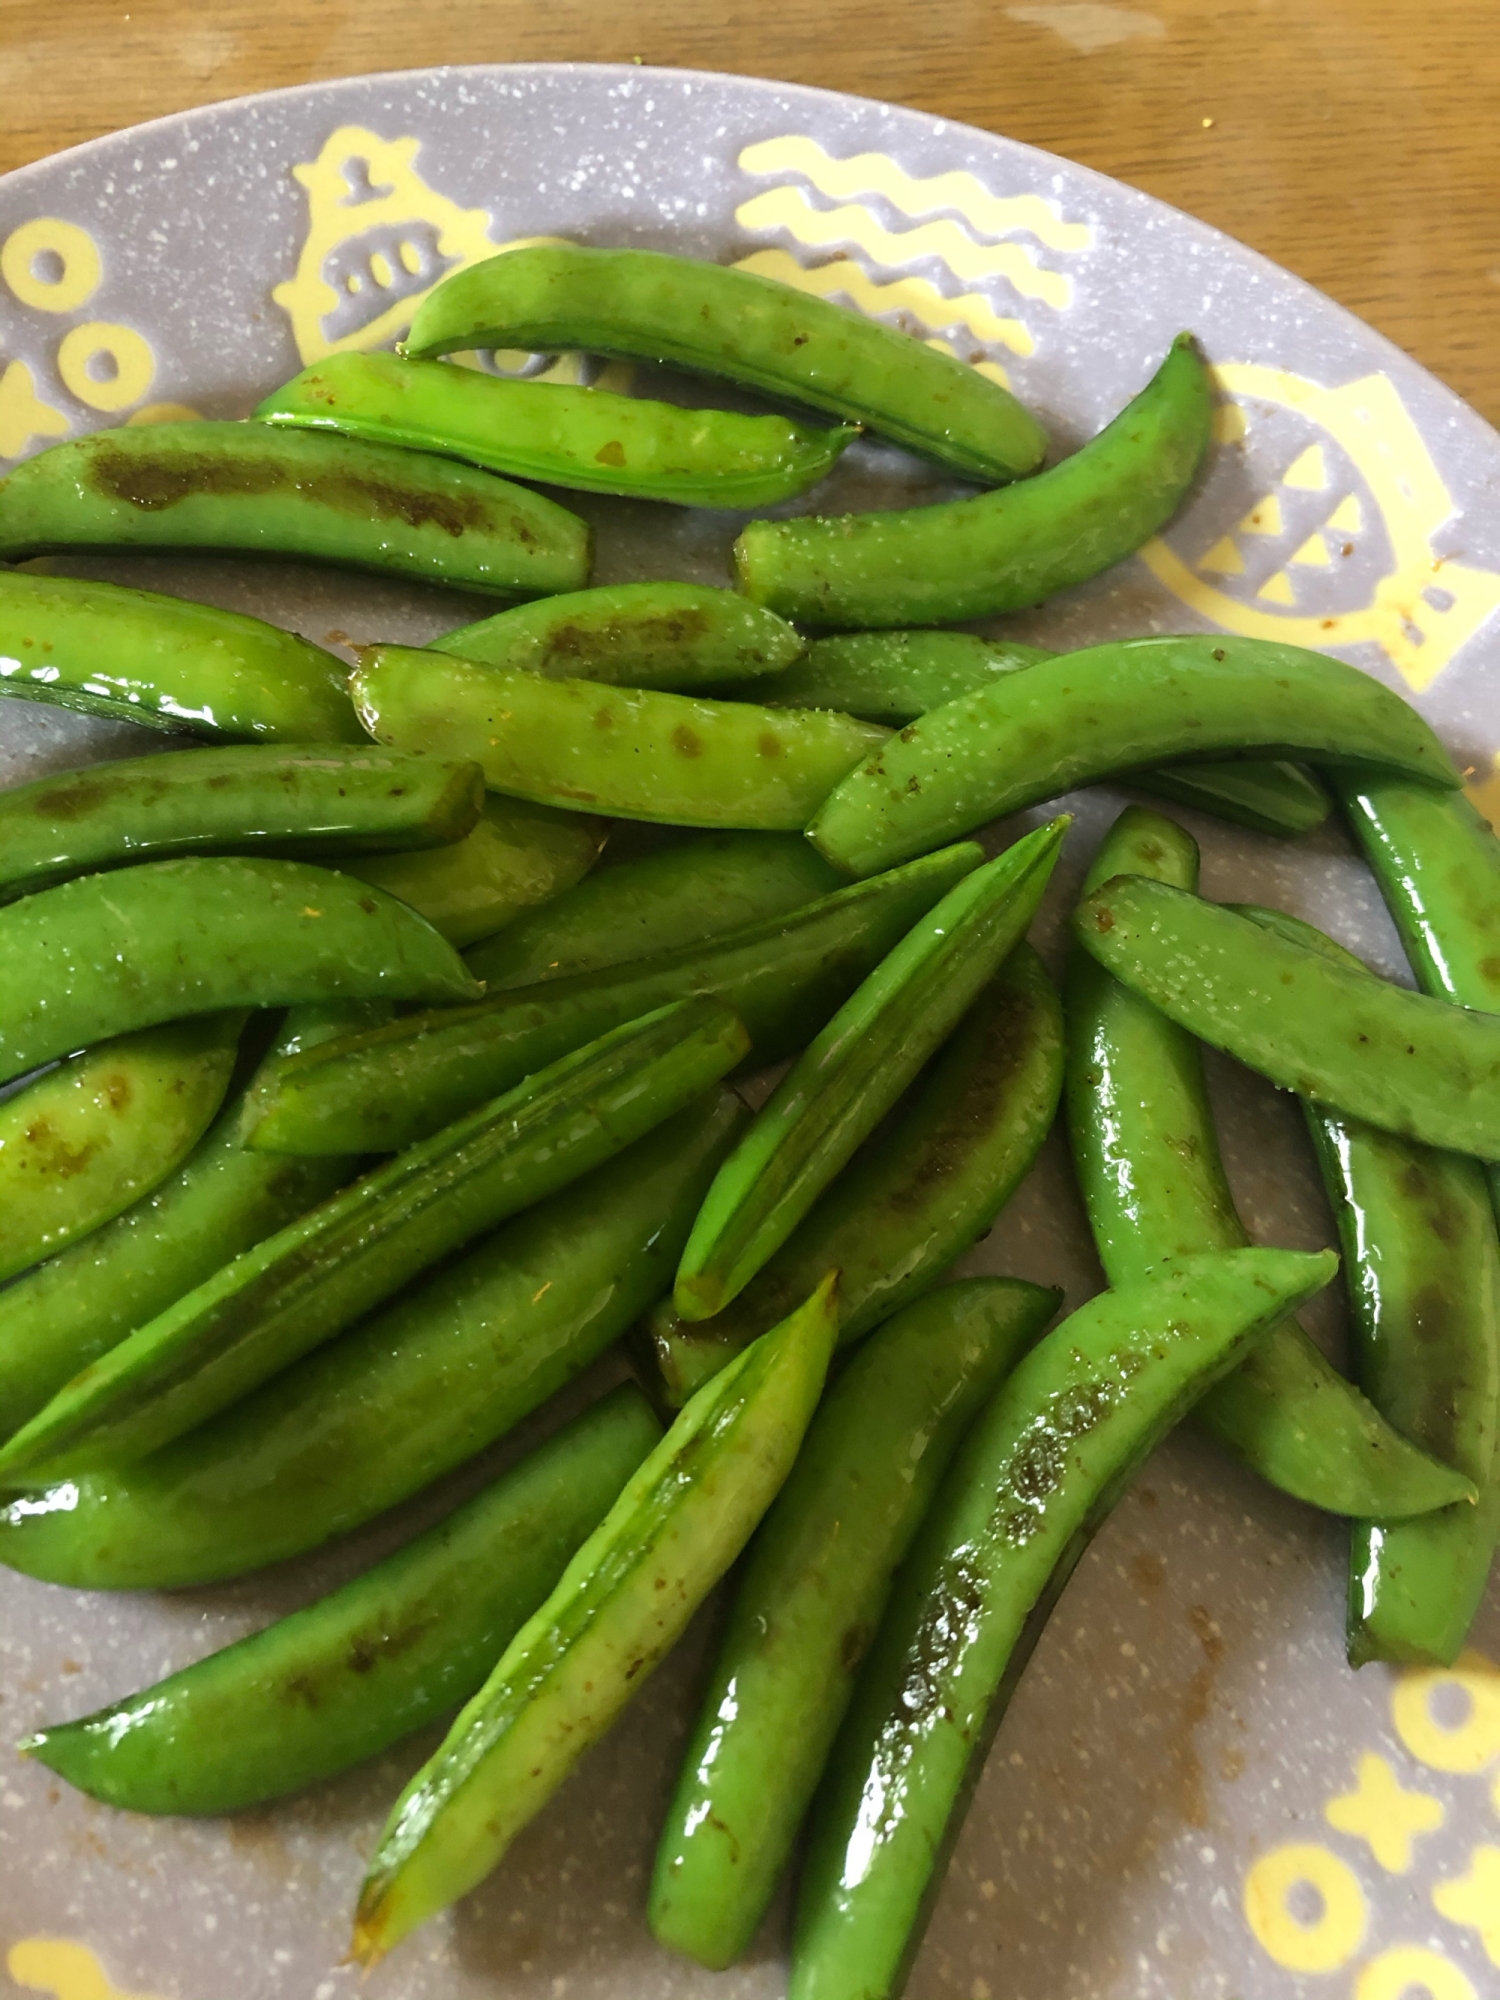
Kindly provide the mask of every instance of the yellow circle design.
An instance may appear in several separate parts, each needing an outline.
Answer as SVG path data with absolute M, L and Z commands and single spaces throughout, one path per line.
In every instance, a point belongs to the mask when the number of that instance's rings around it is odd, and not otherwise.
M 1319 1973 L 1340 1969 L 1356 1954 L 1364 1937 L 1367 1920 L 1365 1897 L 1353 1871 L 1327 1848 L 1310 1843 L 1285 1845 L 1266 1854 L 1251 1867 L 1245 1879 L 1243 1903 L 1246 1919 L 1259 1945 L 1279 1965 L 1294 1972 Z M 1292 1891 L 1301 1884 L 1309 1885 L 1322 1898 L 1322 1913 L 1310 1922 L 1301 1921 L 1288 1906 Z
M 22 304 L 48 312 L 62 313 L 76 310 L 90 298 L 101 282 L 102 268 L 98 249 L 91 236 L 79 226 L 57 218 L 42 217 L 23 223 L 11 232 L 0 251 L 0 274 Z M 61 260 L 61 273 L 54 279 L 38 275 L 34 268 L 37 258 L 49 254 Z
M 1354 1987 L 1354 2000 L 1406 2000 L 1414 1988 L 1434 2000 L 1477 2000 L 1475 1988 L 1459 1967 L 1428 1948 L 1400 1944 L 1381 1953 L 1363 1968 Z
M 139 401 L 147 392 L 156 374 L 155 356 L 149 343 L 137 331 L 117 323 L 91 322 L 71 328 L 59 344 L 56 367 L 64 384 L 75 397 L 92 408 L 105 413 L 117 412 Z M 114 376 L 100 380 L 89 372 L 89 364 L 100 354 L 108 354 L 116 364 Z
M 1400 1738 L 1410 1753 L 1432 1769 L 1454 1774 L 1475 1775 L 1500 1754 L 1500 1667 L 1475 1649 L 1465 1649 L 1454 1668 L 1410 1671 L 1400 1676 L 1392 1695 L 1392 1718 Z M 1444 1726 L 1433 1716 L 1433 1696 L 1443 1689 L 1457 1690 L 1467 1701 L 1467 1713 L 1455 1726 Z
M 190 421 L 202 421 L 202 412 L 185 404 L 168 401 L 148 404 L 136 409 L 126 420 L 126 425 L 136 427 Z

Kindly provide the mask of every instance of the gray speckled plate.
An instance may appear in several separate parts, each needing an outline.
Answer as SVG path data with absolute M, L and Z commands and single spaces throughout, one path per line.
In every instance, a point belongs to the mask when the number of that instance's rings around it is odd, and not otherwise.
M 436 275 L 520 237 L 550 234 L 740 261 L 901 324 L 1005 375 L 1071 447 L 1134 393 L 1181 325 L 1201 336 L 1223 390 L 1213 466 L 1188 510 L 1139 558 L 1016 625 L 1054 645 L 1150 630 L 1220 628 L 1330 647 L 1419 701 L 1491 800 L 1500 728 L 1488 661 L 1500 599 L 1500 443 L 1476 415 L 1387 343 L 1296 280 L 1195 222 L 1066 162 L 904 109 L 742 79 L 628 68 L 539 65 L 359 79 L 214 107 L 100 141 L 0 180 L 0 464 L 102 423 L 244 414 L 268 388 L 332 347 L 388 344 Z M 1182 1437 L 1154 1460 L 1078 1569 L 1003 1726 L 912 1982 L 913 2000 L 1296 2000 L 1477 2000 L 1500 1990 L 1500 1597 L 1453 1674 L 1349 1673 L 1341 1658 L 1343 1533 Z M 153 1822 L 100 1809 L 16 1759 L 0 1767 L 0 1991 L 165 2000 L 687 2000 L 770 2000 L 784 1991 L 784 1910 L 778 1907 L 744 1966 L 714 1977 L 656 1951 L 641 1916 L 645 1877 L 708 1634 L 708 1617 L 483 1887 L 360 1984 L 341 1960 L 363 1855 L 427 1737 L 303 1798 L 228 1822 Z M 469 1478 L 326 1556 L 218 1589 L 118 1600 L 0 1579 L 0 1735 L 92 1708 L 308 1599 L 474 1482 Z M 143 559 L 72 566 L 261 611 L 325 641 L 432 635 L 475 611 L 451 594 L 281 566 Z M 1210 894 L 1280 902 L 1323 923 L 1399 977 L 1399 953 L 1369 883 L 1336 833 L 1289 848 L 1199 822 Z M 1212 1073 L 1245 1217 L 1265 1239 L 1312 1246 L 1332 1237 L 1290 1103 L 1222 1063 Z M 1064 1282 L 1077 1304 L 1099 1280 L 1060 1151 L 1052 1150 L 971 1265 Z M 587 500 L 600 532 L 600 581 L 660 573 L 721 582 L 738 517 Z M 12 703 L 0 707 L 2 780 L 157 745 L 130 730 Z M 817 497 L 826 510 L 944 491 L 901 453 L 859 445 Z M 1042 941 L 1117 800 L 1085 797 Z M 1318 1332 L 1339 1341 L 1337 1302 L 1324 1300 Z

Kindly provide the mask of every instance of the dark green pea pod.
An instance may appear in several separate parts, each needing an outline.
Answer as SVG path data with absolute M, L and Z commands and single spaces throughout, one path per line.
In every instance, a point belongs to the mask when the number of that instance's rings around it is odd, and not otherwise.
M 558 807 L 676 825 L 800 830 L 829 791 L 888 733 L 851 717 L 823 711 L 785 711 L 572 679 L 556 680 L 512 669 L 481 666 L 413 647 L 377 646 L 364 649 L 349 686 L 357 712 L 372 737 L 401 749 L 477 758 L 492 790 Z
M 300 558 L 412 576 L 471 590 L 521 597 L 579 588 L 586 582 L 591 558 L 590 531 L 582 520 L 535 492 L 449 459 L 329 435 L 236 422 L 201 421 L 101 430 L 52 447 L 19 464 L 0 484 L 0 556 L 13 560 L 59 550 L 138 548 L 209 549 Z
M 18 1747 L 73 1785 L 111 1807 L 158 1814 L 227 1814 L 303 1788 L 376 1754 L 470 1697 L 662 1433 L 639 1391 L 627 1386 L 616 1389 L 448 1517 L 334 1592 L 142 1691 L 77 1721 L 44 1727 Z
M 229 1087 L 245 1015 L 235 1011 L 138 1031 L 84 1050 L 0 1101 L 0 1280 L 7 1279 L 103 1225 L 167 1178 L 195 1146 L 213 1119 Z
M 0 1562 L 40 1579 L 88 1589 L 174 1588 L 229 1578 L 314 1548 L 408 1498 L 506 1433 L 603 1353 L 665 1289 L 703 1191 L 746 1114 L 736 1095 L 725 1090 L 679 1114 L 600 1169 L 522 1214 L 358 1326 L 286 1371 L 226 1413 L 132 1467 L 61 1482 L 0 1505 Z
M 814 1418 L 791 1474 L 750 1546 L 723 1640 L 659 1843 L 648 1911 L 658 1941 L 716 1970 L 728 1966 L 747 1950 L 774 1892 L 888 1599 L 894 1577 L 963 1435 L 1000 1381 L 1055 1313 L 1063 1295 L 1013 1279 L 977 1278 L 942 1288 L 912 1304 L 885 1325 L 838 1380 Z
M 200 1012 L 345 999 L 464 1000 L 479 990 L 452 947 L 412 911 L 383 892 L 346 876 L 298 862 L 236 857 L 191 857 L 153 862 L 71 881 L 0 909 L 0 1082 L 111 1036 Z
M 800 835 L 731 832 L 690 838 L 606 868 L 465 955 L 470 971 L 485 981 L 488 994 L 607 968 L 698 943 L 764 920 L 784 916 L 843 887 L 843 880 Z
M 508 1646 L 489 1678 L 397 1801 L 368 1868 L 356 1911 L 352 1957 L 372 1966 L 416 1927 L 482 1881 L 591 1745 L 605 1734 L 682 1632 L 699 1604 L 737 1557 L 790 1471 L 822 1389 L 837 1330 L 836 1275 L 831 1274 L 804 1305 L 754 1345 L 689 1404 L 570 1563 L 552 1594 Z
M 732 382 L 861 424 L 978 482 L 997 483 L 1034 472 L 1048 443 L 1040 425 L 1006 389 L 956 358 L 875 321 L 754 273 L 652 251 L 550 244 L 511 251 L 448 276 L 419 306 L 403 351 L 417 357 L 499 347 L 546 353 L 578 349 L 613 357 L 665 362 Z
M 1051 876 L 1069 820 L 1066 816 L 1035 830 L 954 886 L 875 968 L 809 1044 L 766 1103 L 710 1188 L 679 1267 L 672 1304 L 682 1317 L 696 1322 L 721 1311 L 768 1261 L 943 1041 L 1028 928 Z
M 1263 1331 L 1321 1289 L 1338 1265 L 1334 1254 L 1248 1249 L 1191 1257 L 1149 1281 L 1097 1296 L 1054 1329 L 1018 1365 L 965 1439 L 906 1560 L 835 1747 L 813 1815 L 797 1910 L 789 2000 L 894 2000 L 903 1984 L 992 1738 L 1027 1658 L 1071 1570 L 1141 1462 L 1209 1384 L 1239 1360 Z
M 299 744 L 367 741 L 348 699 L 346 663 L 299 636 L 253 617 L 157 593 L 103 583 L 0 569 L 0 696 L 25 699 L 165 731 L 189 730 L 206 736 Z
M 271 1068 L 250 1106 L 250 1143 L 269 1152 L 388 1151 L 434 1132 L 446 1122 L 589 1039 L 670 1001 L 698 994 L 719 999 L 744 1021 L 757 1059 L 768 1063 L 795 1052 L 924 913 L 984 858 L 976 844 L 966 842 L 778 917 L 654 957 L 500 994 L 471 1008 L 432 1010 L 308 1051 Z
M 755 701 L 760 680 L 781 674 L 802 652 L 804 641 L 791 625 L 729 590 L 661 580 L 599 587 L 515 606 L 429 643 L 429 649 L 480 663 L 557 678 L 572 678 L 662 690 L 694 690 L 741 678 L 751 691 L 734 698 Z
M 1212 401 L 1206 369 L 1190 336 L 1183 334 L 1142 392 L 1088 445 L 1022 486 L 944 504 L 864 514 L 755 521 L 745 527 L 734 548 L 739 585 L 752 600 L 808 626 L 858 628 L 951 624 L 1029 607 L 1107 570 L 1137 549 L 1171 520 L 1187 493 L 1210 444 Z
M 253 416 L 272 425 L 301 427 L 458 458 L 500 474 L 560 487 L 705 508 L 751 508 L 773 505 L 800 493 L 826 475 L 858 432 L 852 427 L 821 431 L 784 417 L 689 408 L 593 388 L 496 377 L 473 369 L 379 353 L 330 354 L 262 401 Z
M 828 1268 L 840 1270 L 840 1347 L 850 1344 L 921 1293 L 986 1231 L 1032 1166 L 1053 1121 L 1063 1081 L 1063 1018 L 1055 987 L 1037 954 L 1024 942 L 1011 953 L 925 1071 L 748 1286 L 722 1312 L 705 1321 L 685 1322 L 665 1299 L 651 1311 L 641 1329 L 647 1364 L 667 1403 L 676 1407 L 755 1338 L 780 1320 Z
M 714 1001 L 694 1000 L 676 1004 L 612 1032 L 534 1075 L 500 1098 L 374 1170 L 241 1256 L 128 1338 L 66 1387 L 0 1450 L 0 1480 L 13 1486 L 137 1460 L 202 1423 L 343 1330 L 421 1273 L 484 1231 L 579 1179 L 681 1109 L 738 1063 L 750 1044 L 736 1016 Z
M 1121 783 L 1161 799 L 1275 837 L 1292 838 L 1315 830 L 1327 820 L 1334 804 L 1327 788 L 1313 771 L 1297 763 L 1278 760 L 1199 765 L 1178 764 L 1124 774 Z
M 888 742 L 840 784 L 814 817 L 808 832 L 829 860 L 849 874 L 883 867 L 991 820 L 1082 786 L 1180 759 L 1295 756 L 1315 764 L 1357 762 L 1386 767 L 1441 788 L 1460 782 L 1439 740 L 1418 713 L 1374 678 L 1331 657 L 1278 643 L 1229 637 L 1185 636 L 1115 642 L 1055 657 L 932 711 Z
M 1067 1108 L 1074 1163 L 1100 1260 L 1111 1285 L 1135 1283 L 1169 1258 L 1249 1245 L 1224 1172 L 1197 1041 L 1076 948 L 1070 959 L 1066 996 L 1069 1041 Z M 1267 1481 L 1301 1500 L 1342 1515 L 1410 1516 L 1464 1497 L 1465 1478 L 1418 1449 L 1333 1368 L 1295 1320 L 1272 1327 L 1242 1364 L 1206 1392 L 1193 1419 Z M 1187 833 L 1163 816 L 1135 807 L 1124 813 L 1107 835 L 1085 879 L 1084 894 L 1122 875 L 1139 875 L 1191 892 L 1198 883 L 1198 849 Z

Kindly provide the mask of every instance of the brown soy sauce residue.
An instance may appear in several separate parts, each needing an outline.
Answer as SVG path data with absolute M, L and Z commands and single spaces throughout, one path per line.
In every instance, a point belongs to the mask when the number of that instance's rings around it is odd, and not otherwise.
M 938 1716 L 953 1721 L 944 1698 L 966 1645 L 972 1638 L 985 1604 L 984 1580 L 978 1570 L 961 1554 L 945 1563 L 924 1605 L 922 1616 L 907 1649 L 901 1703 L 908 1721 L 919 1726 Z

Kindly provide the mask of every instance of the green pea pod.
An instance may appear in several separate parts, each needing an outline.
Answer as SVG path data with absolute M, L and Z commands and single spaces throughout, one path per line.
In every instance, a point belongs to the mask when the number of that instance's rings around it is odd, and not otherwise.
M 799 494 L 827 474 L 858 430 L 818 430 L 784 417 L 698 409 L 598 389 L 496 377 L 467 368 L 379 353 L 348 352 L 330 355 L 263 400 L 253 415 L 274 426 L 296 426 L 454 457 L 512 477 L 567 488 L 708 508 L 751 508 L 772 505 Z
M 837 1330 L 836 1275 L 832 1273 L 804 1305 L 735 1362 L 686 1407 L 573 1559 L 550 1597 L 514 1638 L 483 1688 L 458 1717 L 444 1742 L 408 1785 L 391 1814 L 368 1870 L 356 1911 L 353 1957 L 370 1966 L 420 1924 L 483 1880 L 593 1742 L 603 1736 L 683 1630 L 700 1602 L 734 1561 L 790 1471 L 822 1389 Z
M 309 1550 L 368 1521 L 472 1457 L 532 1412 L 619 1338 L 666 1285 L 705 1187 L 746 1112 L 733 1092 L 722 1091 L 666 1122 L 608 1164 L 519 1216 L 337 1340 L 305 1358 L 232 1409 L 130 1468 L 64 1481 L 0 1504 L 0 1562 L 29 1575 L 85 1589 L 174 1588 L 229 1578 Z
M 470 971 L 485 981 L 487 994 L 603 969 L 705 941 L 769 918 L 782 917 L 841 888 L 843 880 L 800 835 L 731 832 L 691 838 L 609 867 L 465 954 Z
M 791 1473 L 751 1546 L 658 1848 L 649 1904 L 650 1926 L 658 1941 L 715 1969 L 725 1968 L 746 1951 L 767 1908 L 852 1693 L 856 1674 L 879 1624 L 895 1574 L 962 1436 L 1003 1377 L 1057 1311 L 1062 1294 L 1011 1279 L 979 1278 L 942 1288 L 909 1306 L 883 1327 L 840 1378 L 815 1417 Z
M 44 1727 L 18 1747 L 73 1785 L 110 1806 L 139 1812 L 220 1815 L 295 1791 L 372 1756 L 471 1697 L 517 1630 L 531 1616 L 662 1432 L 644 1399 L 632 1385 L 616 1389 L 452 1514 L 334 1592 L 142 1691 L 74 1722 Z
M 752 691 L 735 698 L 755 701 L 760 680 L 779 675 L 804 650 L 802 638 L 790 625 L 730 590 L 662 580 L 600 587 L 561 595 L 511 608 L 431 642 L 429 649 L 483 664 L 544 675 L 667 690 L 694 690 L 734 678 L 743 679 Z
M 1459 780 L 1440 742 L 1417 712 L 1369 675 L 1327 656 L 1268 641 L 1192 636 L 1113 642 L 1048 660 L 925 715 L 845 777 L 818 812 L 808 830 L 821 852 L 847 873 L 868 873 L 1000 816 L 1091 783 L 1183 757 L 1296 756 L 1316 764 L 1358 761 L 1397 770 L 1431 785 L 1457 787 Z
M 381 891 L 339 874 L 298 862 L 253 858 L 191 857 L 153 862 L 69 881 L 0 910 L 0 1082 L 108 1037 L 197 1013 L 348 998 L 461 1001 L 479 990 L 454 950 L 414 913 Z
M 589 680 L 555 680 L 513 669 L 486 667 L 406 646 L 365 647 L 349 685 L 358 714 L 372 737 L 396 747 L 478 759 L 491 789 L 559 807 L 677 825 L 799 830 L 826 795 L 888 732 L 850 717 L 822 711 L 782 711 L 656 691 L 602 686 Z
M 86 1049 L 0 1101 L 0 1279 L 9 1278 L 98 1228 L 167 1178 L 202 1137 L 228 1090 L 245 1015 L 238 1011 L 147 1029 Z
M 1073 917 L 1073 935 L 1100 965 L 1179 1025 L 1278 1084 L 1318 1103 L 1429 1146 L 1500 1160 L 1500 1018 L 1468 1011 L 1392 985 L 1272 934 L 1240 915 L 1170 886 L 1133 875 L 1118 878 L 1082 900 Z
M 712 1000 L 679 1003 L 607 1034 L 367 1175 L 230 1263 L 75 1379 L 0 1450 L 0 1480 L 15 1485 L 139 1459 L 208 1419 L 340 1332 L 423 1271 L 479 1234 L 591 1171 L 678 1110 L 731 1069 L 748 1049 L 748 1038 L 733 1013 Z
M 803 625 L 859 628 L 949 624 L 1032 606 L 1115 565 L 1147 541 L 1176 514 L 1209 447 L 1212 403 L 1207 373 L 1190 335 L 1183 334 L 1142 392 L 1087 446 L 1022 486 L 939 505 L 829 518 L 753 521 L 741 532 L 734 551 L 740 586 L 751 599 Z
M 1053 1121 L 1063 1081 L 1063 1020 L 1056 989 L 1037 954 L 1024 942 L 1014 949 L 925 1071 L 747 1287 L 722 1312 L 705 1321 L 685 1322 L 666 1299 L 652 1310 L 641 1329 L 649 1365 L 666 1402 L 676 1407 L 762 1332 L 779 1321 L 828 1268 L 840 1269 L 840 1346 L 848 1345 L 915 1298 L 984 1233 L 1029 1171 Z
M 1272 836 L 1289 838 L 1308 833 L 1325 823 L 1333 809 L 1329 790 L 1313 771 L 1297 763 L 1277 761 L 1201 765 L 1180 764 L 1126 774 L 1121 782 L 1147 794 Z
M 448 276 L 419 306 L 403 351 L 417 357 L 497 347 L 552 353 L 578 348 L 601 355 L 668 362 L 863 424 L 968 478 L 993 483 L 1024 476 L 1042 463 L 1047 440 L 1037 421 L 1002 387 L 964 363 L 894 329 L 751 272 L 651 251 L 550 244 L 511 251 Z
M 1246 1247 L 1249 1242 L 1225 1176 L 1196 1040 L 1077 949 L 1070 959 L 1066 997 L 1069 1042 L 1067 1108 L 1074 1163 L 1102 1267 L 1115 1287 L 1137 1282 L 1170 1257 Z M 1467 1481 L 1417 1448 L 1335 1370 L 1295 1320 L 1273 1326 L 1244 1361 L 1203 1395 L 1194 1420 L 1271 1484 L 1310 1504 L 1344 1515 L 1410 1516 L 1464 1497 Z M 1138 875 L 1191 892 L 1198 882 L 1198 848 L 1182 829 L 1156 813 L 1136 808 L 1125 811 L 1106 837 L 1084 881 L 1085 896 L 1119 875 Z
M 240 1141 L 243 1092 L 233 1096 L 199 1145 L 173 1176 L 106 1225 L 35 1267 L 5 1292 L 0 1347 L 0 1440 L 8 1437 L 39 1411 L 72 1377 L 232 1259 L 320 1201 L 351 1176 L 357 1162 L 330 1155 L 304 1160 L 252 1153 Z M 272 1052 L 284 1052 L 353 1025 L 361 1009 L 299 1009 L 290 1016 Z
M 673 1302 L 680 1316 L 696 1322 L 720 1311 L 767 1262 L 942 1042 L 1027 929 L 1041 900 L 1070 820 L 1064 817 L 1032 832 L 957 884 L 888 954 L 808 1045 L 720 1171 L 698 1217 L 677 1274 Z
M 1139 1464 L 1207 1386 L 1245 1354 L 1256 1336 L 1322 1288 L 1338 1265 L 1334 1254 L 1250 1249 L 1190 1257 L 1154 1279 L 1096 1297 L 1047 1335 L 1017 1366 L 964 1441 L 904 1566 L 831 1757 L 823 1789 L 815 1805 L 798 1904 L 789 2000 L 890 2000 L 900 1991 L 995 1729 L 1043 1624 L 1074 1565 Z
M 654 1008 L 694 994 L 720 999 L 745 1022 L 757 1059 L 769 1063 L 795 1051 L 939 897 L 983 860 L 982 849 L 964 843 L 776 918 L 654 957 L 500 994 L 473 1007 L 409 1015 L 387 1027 L 347 1037 L 274 1066 L 260 1085 L 250 1108 L 250 1143 L 269 1152 L 384 1151 L 409 1143 L 584 1042 Z
M 542 495 L 449 459 L 327 435 L 234 422 L 200 421 L 102 430 L 56 445 L 19 464 L 0 484 L 0 556 L 12 560 L 68 548 L 194 548 L 294 557 L 414 576 L 467 589 L 521 596 L 578 588 L 586 581 L 591 557 L 589 528 L 581 520 Z
M 0 696 L 26 699 L 160 730 L 191 730 L 208 736 L 300 744 L 367 741 L 347 697 L 345 662 L 295 634 L 242 614 L 153 592 L 102 583 L 0 569 Z

